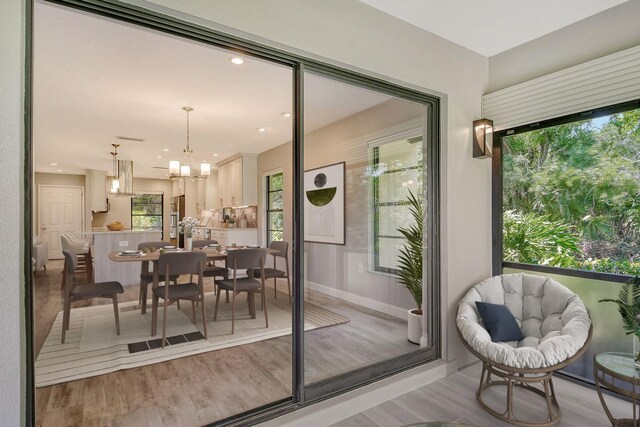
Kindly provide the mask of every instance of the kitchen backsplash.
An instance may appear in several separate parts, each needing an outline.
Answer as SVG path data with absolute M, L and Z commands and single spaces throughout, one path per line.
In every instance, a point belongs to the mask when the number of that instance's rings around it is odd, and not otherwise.
M 224 227 L 224 222 L 228 225 L 231 219 L 234 219 L 234 228 L 257 228 L 257 206 L 247 206 L 249 207 L 237 208 L 229 208 L 208 210 L 202 211 L 202 215 L 203 219 L 200 224 L 204 224 L 204 219 L 207 218 L 206 227 L 211 228 L 219 228 Z M 228 220 L 224 220 L 228 215 Z

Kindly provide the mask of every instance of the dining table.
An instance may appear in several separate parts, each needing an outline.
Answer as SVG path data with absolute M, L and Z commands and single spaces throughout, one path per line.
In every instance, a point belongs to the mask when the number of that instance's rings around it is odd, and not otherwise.
M 137 262 L 150 262 L 153 266 L 153 283 L 152 288 L 154 289 L 158 286 L 159 280 L 158 261 L 162 250 L 146 251 L 140 251 L 136 254 L 124 254 L 120 251 L 115 251 L 109 252 L 108 257 L 110 260 L 118 263 Z M 213 247 L 192 248 L 192 251 L 197 251 L 204 252 L 207 256 L 207 260 L 226 260 L 229 251 L 237 249 L 242 249 L 247 247 L 238 246 L 236 247 L 229 247 L 219 250 Z M 145 314 L 147 306 L 147 299 L 142 297 L 141 306 L 141 314 Z M 268 254 L 272 254 L 279 251 L 268 248 L 261 248 Z M 181 252 L 181 249 L 165 250 L 167 252 Z

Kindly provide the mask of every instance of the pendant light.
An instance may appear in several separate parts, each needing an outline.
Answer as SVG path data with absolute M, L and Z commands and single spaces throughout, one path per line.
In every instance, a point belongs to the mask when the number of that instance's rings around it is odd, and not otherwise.
M 135 195 L 133 189 L 133 162 L 128 160 L 118 160 L 118 155 L 117 150 L 120 145 L 115 143 L 110 145 L 112 145 L 114 149 L 110 153 L 112 156 L 112 173 L 111 180 L 108 191 L 110 195 L 119 196 L 131 196 Z
M 210 174 L 211 168 L 209 163 L 203 162 L 198 166 L 192 156 L 193 151 L 190 147 L 189 113 L 194 109 L 190 107 L 185 107 L 181 108 L 187 113 L 187 122 L 186 147 L 183 151 L 185 155 L 182 161 L 172 160 L 169 163 L 169 179 L 176 181 L 202 181 L 207 179 Z

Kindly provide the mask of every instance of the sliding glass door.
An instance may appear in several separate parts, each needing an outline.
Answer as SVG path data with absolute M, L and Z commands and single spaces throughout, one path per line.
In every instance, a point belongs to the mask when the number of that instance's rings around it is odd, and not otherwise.
M 430 117 L 433 112 L 430 104 L 401 98 L 373 85 L 364 85 L 308 71 L 304 77 L 304 143 L 301 213 L 304 226 L 303 262 L 304 316 L 304 368 L 305 398 L 312 399 L 365 382 L 436 355 L 434 315 L 437 309 L 433 296 L 437 265 L 431 224 L 435 185 L 429 172 L 437 167 Z
M 164 350 L 150 336 L 151 313 L 141 313 L 139 284 L 144 271 L 137 269 L 120 300 L 121 336 L 112 332 L 113 309 L 93 302 L 72 304 L 68 347 L 60 347 L 62 300 L 56 286 L 65 265 L 57 259 L 29 285 L 34 297 L 35 327 L 29 331 L 36 360 L 28 374 L 36 386 L 29 398 L 40 424 L 64 417 L 87 423 L 134 425 L 153 419 L 154 425 L 233 423 L 251 425 L 292 409 L 435 359 L 439 354 L 439 100 L 429 95 L 326 64 L 256 44 L 122 2 L 59 1 L 82 11 L 42 1 L 34 5 L 33 120 L 32 191 L 37 198 L 37 184 L 50 180 L 78 184 L 86 170 L 109 171 L 111 143 L 115 135 L 129 137 L 117 153 L 136 162 L 134 190 L 164 196 L 162 229 L 167 240 L 172 222 L 171 199 L 185 197 L 185 215 L 199 218 L 200 239 L 216 240 L 231 251 L 246 245 L 268 249 L 265 265 L 271 274 L 255 295 L 214 292 L 216 278 L 205 278 L 206 340 L 199 306 L 194 323 L 191 303 L 167 304 L 169 333 Z M 197 163 L 210 163 L 210 177 L 203 183 L 169 181 L 169 160 L 180 160 L 187 140 Z M 134 218 L 131 200 L 112 198 L 109 213 L 87 211 L 87 237 L 111 221 Z M 94 253 L 94 263 L 110 263 L 109 257 Z M 118 252 L 134 241 L 119 239 Z M 193 107 L 186 123 L 183 107 Z M 102 355 L 89 361 L 81 354 Z M 239 277 L 254 274 L 243 267 Z M 253 232 L 254 242 L 240 237 Z M 237 316 L 232 334 L 232 317 Z

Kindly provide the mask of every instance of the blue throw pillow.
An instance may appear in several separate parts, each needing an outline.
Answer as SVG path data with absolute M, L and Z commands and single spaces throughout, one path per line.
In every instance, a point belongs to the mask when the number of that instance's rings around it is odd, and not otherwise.
M 525 339 L 513 315 L 505 305 L 487 303 L 476 301 L 476 305 L 484 324 L 490 335 L 493 342 L 519 341 Z

